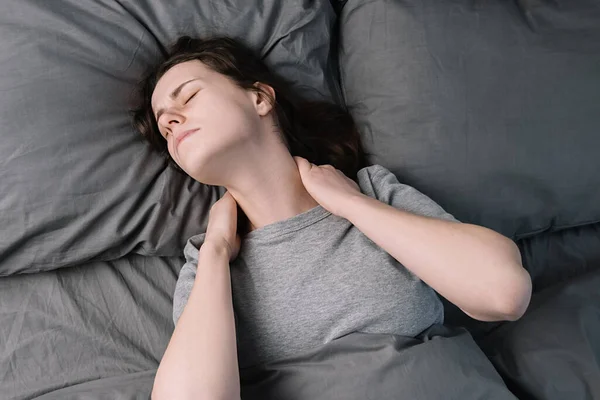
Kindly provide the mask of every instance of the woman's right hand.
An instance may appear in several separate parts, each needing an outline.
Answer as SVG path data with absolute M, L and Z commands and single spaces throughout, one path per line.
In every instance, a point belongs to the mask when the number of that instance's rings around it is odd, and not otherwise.
M 209 220 L 203 245 L 207 243 L 218 247 L 225 250 L 229 256 L 229 261 L 233 261 L 238 255 L 241 245 L 241 238 L 237 231 L 237 203 L 229 191 L 226 191 L 223 197 L 212 205 L 209 214 Z

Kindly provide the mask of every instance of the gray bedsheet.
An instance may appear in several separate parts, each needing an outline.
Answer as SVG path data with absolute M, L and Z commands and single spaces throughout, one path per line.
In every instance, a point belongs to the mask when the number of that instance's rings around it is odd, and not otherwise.
M 155 373 L 174 327 L 172 320 L 172 297 L 178 272 L 184 262 L 180 257 L 166 258 L 131 255 L 112 262 L 93 262 L 75 267 L 60 269 L 50 272 L 3 277 L 0 281 L 0 399 L 5 400 L 38 398 L 43 399 L 148 399 Z
M 91 399 L 129 400 L 149 398 L 156 370 L 174 328 L 172 320 L 172 295 L 183 260 L 179 258 L 166 258 L 131 255 L 112 262 L 97 262 L 43 273 L 9 276 L 0 280 L 0 399 L 78 400 Z M 388 335 L 351 334 L 305 354 L 241 371 L 243 399 L 379 399 L 513 399 L 499 375 L 466 331 L 435 326 L 417 339 Z
M 353 400 L 501 400 L 516 399 L 504 384 L 500 376 L 469 334 L 464 328 L 450 328 L 439 325 L 434 325 L 416 338 L 395 335 L 352 333 L 304 354 L 267 365 L 241 371 L 242 389 L 242 400 L 330 400 L 334 399 Z

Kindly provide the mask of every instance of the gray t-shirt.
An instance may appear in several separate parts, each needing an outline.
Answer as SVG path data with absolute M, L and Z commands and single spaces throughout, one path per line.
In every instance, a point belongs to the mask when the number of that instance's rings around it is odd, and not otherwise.
M 243 239 L 238 257 L 230 264 L 239 362 L 241 368 L 296 355 L 352 332 L 377 333 L 415 336 L 435 323 L 443 323 L 443 305 L 433 290 L 345 219 L 332 214 L 320 205 L 296 216 L 267 225 L 250 232 Z M 358 171 L 358 182 L 362 193 L 400 209 L 421 215 L 456 221 L 456 219 L 428 197 L 412 187 L 398 182 L 396 176 L 381 165 L 375 164 Z M 176 324 L 188 299 L 195 277 L 199 252 L 205 233 L 190 237 L 184 249 L 186 261 L 180 272 L 174 295 L 173 319 Z

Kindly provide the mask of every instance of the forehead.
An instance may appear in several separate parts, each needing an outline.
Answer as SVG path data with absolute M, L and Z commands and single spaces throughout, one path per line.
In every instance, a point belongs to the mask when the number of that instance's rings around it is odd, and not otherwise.
M 168 99 L 168 96 L 182 83 L 191 79 L 200 78 L 207 81 L 210 75 L 210 79 L 215 79 L 211 74 L 212 71 L 201 62 L 197 60 L 193 60 L 178 64 L 172 67 L 160 78 L 155 87 L 152 95 L 151 102 L 152 108 L 155 109 Z

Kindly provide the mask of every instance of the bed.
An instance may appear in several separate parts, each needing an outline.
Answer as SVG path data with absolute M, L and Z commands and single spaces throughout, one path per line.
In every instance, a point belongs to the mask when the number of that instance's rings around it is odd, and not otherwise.
M 446 325 L 407 340 L 356 333 L 305 354 L 241 372 L 243 399 L 600 399 L 600 207 L 600 2 L 594 0 L 552 1 L 449 1 L 323 0 L 284 2 L 273 0 L 4 0 L 0 6 L 0 293 L 0 400 L 49 399 L 149 399 L 156 370 L 173 331 L 172 298 L 187 238 L 206 229 L 210 207 L 223 193 L 223 188 L 200 184 L 170 168 L 133 130 L 128 112 L 135 83 L 164 55 L 167 47 L 180 35 L 226 34 L 241 39 L 258 51 L 269 66 L 289 80 L 306 96 L 345 104 L 357 122 L 368 151 L 406 183 L 418 188 L 462 221 L 484 225 L 516 240 L 534 282 L 534 295 L 528 313 L 517 322 L 487 323 L 473 320 L 445 300 Z

